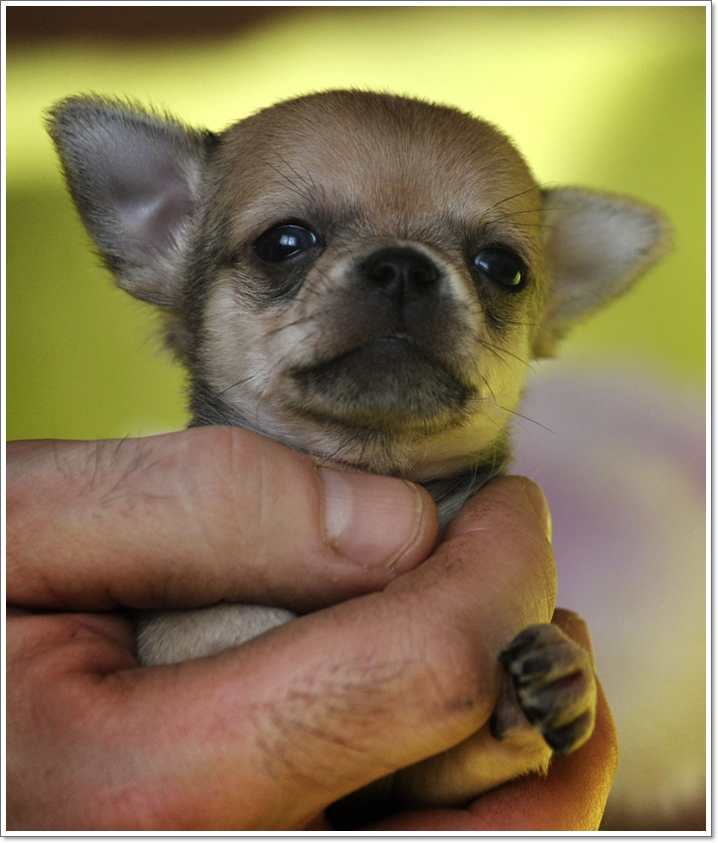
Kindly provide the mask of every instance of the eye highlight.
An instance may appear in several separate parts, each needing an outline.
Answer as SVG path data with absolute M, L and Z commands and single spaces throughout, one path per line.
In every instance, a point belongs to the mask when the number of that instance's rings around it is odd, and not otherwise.
M 516 289 L 521 285 L 525 278 L 526 273 L 523 261 L 515 254 L 509 250 L 497 248 L 489 248 L 481 251 L 474 257 L 473 264 L 479 271 L 491 281 L 502 286 Z
M 260 259 L 271 264 L 278 264 L 321 244 L 318 237 L 311 229 L 301 225 L 289 223 L 280 225 L 268 230 L 258 237 L 254 244 L 254 250 Z

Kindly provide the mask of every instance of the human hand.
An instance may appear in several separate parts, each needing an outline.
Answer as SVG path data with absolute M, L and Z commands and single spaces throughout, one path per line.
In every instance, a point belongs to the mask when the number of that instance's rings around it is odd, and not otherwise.
M 555 582 L 546 534 L 533 506 L 542 511 L 542 496 L 529 482 L 511 478 L 495 482 L 469 504 L 454 523 L 450 538 L 422 565 L 436 538 L 436 515 L 427 495 L 399 481 L 354 475 L 319 477 L 311 460 L 244 431 L 208 427 L 160 437 L 111 443 L 15 443 L 8 456 L 8 598 L 22 611 L 8 617 L 8 823 L 13 829 L 259 829 L 316 827 L 324 808 L 338 797 L 387 772 L 444 749 L 472 733 L 489 718 L 497 690 L 496 652 L 522 627 L 551 618 Z M 209 659 L 158 668 L 139 668 L 134 658 L 131 625 L 118 608 L 207 604 L 222 599 L 267 603 L 308 610 L 364 594 L 281 627 L 237 649 Z M 349 493 L 355 493 L 355 521 L 348 516 Z
M 370 826 L 373 831 L 528 831 L 593 831 L 599 828 L 618 763 L 618 747 L 614 722 L 602 687 L 598 683 L 598 697 L 594 731 L 590 740 L 575 752 L 552 761 L 547 775 L 535 773 L 510 782 L 482 795 L 464 809 L 433 808 L 404 811 Z M 557 608 L 552 621 L 593 656 L 590 636 L 585 623 L 577 614 Z

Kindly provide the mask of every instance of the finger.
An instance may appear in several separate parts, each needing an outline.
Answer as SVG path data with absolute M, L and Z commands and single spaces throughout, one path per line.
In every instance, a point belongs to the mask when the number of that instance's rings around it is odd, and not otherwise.
M 436 540 L 437 518 L 434 504 L 424 489 L 405 481 L 318 467 L 311 459 L 248 431 L 224 427 L 207 427 L 143 439 L 96 442 L 18 442 L 8 446 L 8 599 L 22 606 L 99 610 L 123 606 L 150 608 L 208 605 L 222 600 L 263 603 L 307 610 L 381 587 L 397 575 L 424 560 Z
M 371 826 L 371 830 L 520 831 L 595 831 L 599 827 L 617 765 L 618 751 L 615 727 L 604 692 L 599 683 L 595 728 L 591 739 L 575 752 L 552 762 L 547 776 L 531 775 L 505 785 L 480 797 L 466 810 L 432 809 L 403 812 Z M 557 609 L 553 620 L 567 635 L 593 653 L 586 624 L 576 614 Z
M 299 774 L 308 788 L 299 804 L 316 809 L 376 779 L 454 746 L 486 724 L 494 707 L 499 687 L 498 653 L 523 627 L 550 620 L 554 611 L 556 579 L 545 514 L 535 501 L 544 498 L 535 485 L 521 478 L 502 478 L 489 485 L 463 509 L 434 555 L 421 566 L 394 581 L 380 594 L 368 595 L 310 617 L 277 632 L 277 637 L 296 633 L 280 670 L 296 691 L 275 710 L 266 713 L 272 724 L 265 746 L 271 746 L 273 781 L 288 784 Z M 316 660 L 323 639 L 332 641 L 331 656 Z M 251 686 L 264 688 L 272 681 L 257 674 Z M 274 794 L 278 801 L 287 790 Z
M 491 484 L 465 508 L 449 539 L 427 561 L 383 590 L 295 620 L 238 648 L 207 659 L 155 668 L 125 669 L 127 652 L 100 631 L 66 629 L 61 639 L 57 627 L 44 640 L 62 640 L 62 653 L 27 644 L 16 664 L 26 681 L 12 680 L 15 688 L 35 682 L 47 704 L 16 707 L 31 723 L 13 729 L 55 748 L 66 762 L 55 764 L 52 788 L 62 816 L 54 827 L 67 827 L 71 811 L 75 828 L 234 829 L 302 828 L 335 799 L 388 772 L 447 748 L 471 734 L 488 719 L 497 695 L 497 652 L 522 626 L 550 619 L 556 578 L 545 530 L 526 494 L 527 482 L 509 477 Z M 25 778 L 47 777 L 47 771 L 32 768 L 42 761 L 31 756 Z M 81 752 L 76 746 L 77 722 L 83 723 Z M 48 616 L 42 622 L 58 624 L 68 616 Z M 48 671 L 52 678 L 52 701 L 46 695 Z M 506 534 L 507 517 L 518 528 Z M 33 617 L 16 617 L 14 622 L 29 624 Z
M 593 664 L 594 658 L 594 653 L 593 646 L 588 626 L 581 616 L 574 612 L 563 608 L 556 608 L 553 616 L 551 622 L 559 627 L 570 638 L 586 650 L 589 654 Z

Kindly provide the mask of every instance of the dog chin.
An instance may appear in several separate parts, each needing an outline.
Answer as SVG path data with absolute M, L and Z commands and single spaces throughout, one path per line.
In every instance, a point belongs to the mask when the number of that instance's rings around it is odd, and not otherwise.
M 441 432 L 463 420 L 463 411 L 476 391 L 457 374 L 409 338 L 389 337 L 372 341 L 333 358 L 293 370 L 290 375 L 293 386 L 293 409 L 300 414 L 322 421 L 338 423 L 348 430 L 356 430 L 382 437 L 402 437 Z

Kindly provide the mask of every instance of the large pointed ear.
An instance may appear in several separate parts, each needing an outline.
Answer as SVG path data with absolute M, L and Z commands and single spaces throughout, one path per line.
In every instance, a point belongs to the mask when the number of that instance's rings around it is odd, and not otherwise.
M 545 247 L 549 285 L 546 314 L 534 349 L 535 357 L 551 356 L 557 342 L 574 325 L 628 290 L 640 275 L 661 259 L 670 247 L 670 225 L 662 213 L 651 207 L 620 196 L 575 188 L 563 188 L 543 192 L 546 233 Z
M 60 156 L 67 183 L 83 222 L 121 287 L 136 297 L 162 306 L 171 307 L 176 303 L 180 286 L 180 262 L 207 154 L 217 137 L 210 133 L 192 131 L 170 118 L 147 112 L 124 103 L 93 97 L 74 97 L 58 103 L 47 115 L 48 129 Z

